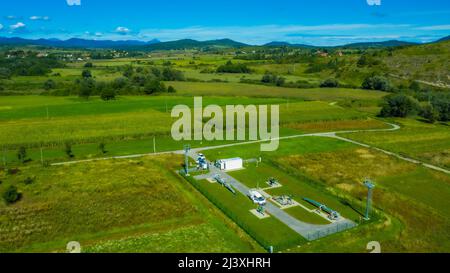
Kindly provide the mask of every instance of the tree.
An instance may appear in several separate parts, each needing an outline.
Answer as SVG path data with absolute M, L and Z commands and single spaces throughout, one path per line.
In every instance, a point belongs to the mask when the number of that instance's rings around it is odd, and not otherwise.
M 25 163 L 27 154 L 26 148 L 24 146 L 20 146 L 18 151 L 17 156 L 18 160 L 22 163 Z
M 169 86 L 167 90 L 168 93 L 176 93 L 176 89 L 172 86 Z
M 424 118 L 427 122 L 431 123 L 435 123 L 436 121 L 439 117 L 439 112 L 430 104 L 428 104 L 422 108 L 419 115 Z
M 114 90 L 113 90 L 110 88 L 105 88 L 101 93 L 101 99 L 105 101 L 114 100 L 116 95 Z
M 98 147 L 100 151 L 102 154 L 106 154 L 107 153 L 106 148 L 106 144 L 104 142 L 100 142 Z
M 74 156 L 73 152 L 72 151 L 72 146 L 70 142 L 66 142 L 65 145 L 65 150 L 64 150 L 66 155 L 70 158 L 73 158 Z
M 144 87 L 144 92 L 149 95 L 155 93 L 165 92 L 167 91 L 165 86 L 164 83 L 163 83 L 158 80 L 151 80 L 151 81 L 147 83 Z
M 44 84 L 44 89 L 47 90 L 54 89 L 56 87 L 56 83 L 51 79 L 47 80 Z
M 17 202 L 21 197 L 21 195 L 18 191 L 17 187 L 12 185 L 11 184 L 3 193 L 3 197 L 4 201 L 8 204 L 11 204 Z
M 438 111 L 439 115 L 439 120 L 445 122 L 450 120 L 450 95 L 440 94 L 438 95 L 437 95 L 432 99 L 431 103 L 436 110 Z
M 272 74 L 268 72 L 266 72 L 264 76 L 261 78 L 261 82 L 266 83 L 273 84 L 277 86 L 283 86 L 285 83 L 285 79 L 284 77 L 280 77 L 276 75 Z
M 129 78 L 134 74 L 134 70 L 132 66 L 130 65 L 126 65 L 123 72 L 123 76 L 127 78 Z
M 162 76 L 162 80 L 167 81 L 184 81 L 185 79 L 183 73 L 180 71 L 172 69 L 168 67 L 167 67 L 163 69 Z
M 217 73 L 249 73 L 252 71 L 244 64 L 234 64 L 230 61 L 229 61 L 224 65 L 222 65 L 217 68 Z
M 367 77 L 362 84 L 362 88 L 364 89 L 375 90 L 387 91 L 391 91 L 391 85 L 389 81 L 389 80 L 384 77 L 380 76 L 369 76 L 371 77 Z
M 92 78 L 92 74 L 90 70 L 85 69 L 85 70 L 82 71 L 82 76 L 84 79 L 91 78 Z
M 8 79 L 10 78 L 12 73 L 11 74 L 11 70 L 5 67 L 0 67 L 0 79 Z
M 91 78 L 87 78 L 82 80 L 79 82 L 79 96 L 82 98 L 89 99 L 89 98 L 92 94 L 95 88 L 95 81 Z
M 333 88 L 338 87 L 339 83 L 336 79 L 332 78 L 328 78 L 330 79 L 327 79 L 320 84 L 320 87 L 323 88 Z
M 393 95 L 385 97 L 385 102 L 380 112 L 380 116 L 385 117 L 405 117 L 414 113 L 419 109 L 419 105 L 416 100 L 406 95 L 402 94 L 397 94 Z

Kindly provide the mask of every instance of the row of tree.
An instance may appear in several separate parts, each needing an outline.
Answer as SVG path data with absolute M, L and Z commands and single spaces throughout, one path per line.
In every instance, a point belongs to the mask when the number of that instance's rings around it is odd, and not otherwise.
M 436 94 L 427 102 L 420 103 L 418 100 L 413 97 L 402 93 L 397 94 L 393 94 L 386 97 L 379 115 L 383 117 L 404 117 L 417 114 L 428 122 L 433 123 L 437 121 L 446 122 L 450 120 L 450 94 Z

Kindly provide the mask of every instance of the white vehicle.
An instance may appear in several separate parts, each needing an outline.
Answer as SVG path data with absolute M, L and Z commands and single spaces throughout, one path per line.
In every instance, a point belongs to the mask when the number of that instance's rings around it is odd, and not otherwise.
M 254 203 L 260 205 L 264 205 L 266 204 L 266 200 L 262 195 L 262 194 L 255 190 L 250 190 L 248 196 Z

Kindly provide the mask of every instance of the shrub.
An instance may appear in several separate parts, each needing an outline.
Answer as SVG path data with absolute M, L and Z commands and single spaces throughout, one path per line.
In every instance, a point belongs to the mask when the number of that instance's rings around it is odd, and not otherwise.
M 25 147 L 24 146 L 20 146 L 18 152 L 17 151 L 17 156 L 18 160 L 22 163 L 25 163 L 26 161 L 27 152 Z
M 336 79 L 332 78 L 328 78 L 330 79 L 327 79 L 320 84 L 320 87 L 323 88 L 333 88 L 338 87 L 339 83 Z
M 87 68 L 92 68 L 93 66 L 92 62 L 88 62 L 86 63 L 85 63 L 84 67 Z
M 73 152 L 72 151 L 72 147 L 71 143 L 67 142 L 65 144 L 65 150 L 64 150 L 66 155 L 70 158 L 73 158 L 74 156 Z
M 216 72 L 219 73 L 251 73 L 251 70 L 245 64 L 241 64 L 239 63 L 235 64 L 230 61 L 229 61 L 224 65 L 222 65 L 217 68 Z
M 107 153 L 106 148 L 106 144 L 104 142 L 100 142 L 98 147 L 100 152 L 103 154 L 106 154 Z
M 285 83 L 285 79 L 284 77 L 280 77 L 276 75 L 269 73 L 267 73 L 262 77 L 261 82 L 264 83 L 273 84 L 277 86 L 283 86 Z
M 414 99 L 406 95 L 402 94 L 395 94 L 385 98 L 385 102 L 381 109 L 380 116 L 385 117 L 405 117 L 414 113 L 420 108 L 418 102 Z
M 3 196 L 4 201 L 8 204 L 11 204 L 16 202 L 21 198 L 21 194 L 18 191 L 17 187 L 11 185 L 4 191 L 2 196 Z
M 149 82 L 144 86 L 144 93 L 149 95 L 155 93 L 166 92 L 167 90 L 164 84 L 158 80 L 153 80 Z
M 26 185 L 29 185 L 33 183 L 34 182 L 34 178 L 28 177 L 24 180 L 23 179 L 23 183 Z
M 367 77 L 362 84 L 362 88 L 364 89 L 373 90 L 387 91 L 391 91 L 392 88 L 390 83 L 389 80 L 384 77 L 380 76 L 369 76 L 371 77 Z
M 44 84 L 44 86 L 43 86 L 45 90 L 55 89 L 54 88 L 56 87 L 56 83 L 51 79 L 47 80 Z
M 92 76 L 92 75 L 91 71 L 86 69 L 87 70 L 83 70 L 82 73 L 82 77 L 86 79 L 87 78 L 91 78 Z
M 106 88 L 106 89 L 102 91 L 100 97 L 101 95 L 101 99 L 105 101 L 114 100 L 116 95 L 114 90 L 113 90 L 110 88 Z
M 167 90 L 168 93 L 176 93 L 176 89 L 172 86 L 169 86 Z
M 450 97 L 449 95 L 445 96 L 443 95 L 439 95 L 441 96 L 436 96 L 433 98 L 431 103 L 433 107 L 439 114 L 438 120 L 441 121 L 445 122 L 450 120 Z
M 435 123 L 438 118 L 439 118 L 439 113 L 433 106 L 428 104 L 422 108 L 419 114 L 422 117 L 428 122 L 431 123 Z

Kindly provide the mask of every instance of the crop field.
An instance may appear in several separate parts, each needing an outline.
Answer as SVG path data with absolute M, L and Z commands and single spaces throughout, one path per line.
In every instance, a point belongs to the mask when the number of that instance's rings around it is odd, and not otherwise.
M 387 95 L 385 92 L 376 91 L 370 92 L 356 89 L 334 88 L 301 89 L 276 87 L 270 86 L 245 84 L 239 83 L 227 83 L 175 82 L 169 82 L 168 84 L 172 85 L 178 90 L 178 94 L 185 95 L 212 96 L 241 96 L 244 94 L 249 97 L 267 97 L 290 98 L 288 99 L 295 98 L 305 100 L 335 101 L 344 100 L 378 100 Z M 242 90 L 246 90 L 243 94 Z

